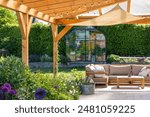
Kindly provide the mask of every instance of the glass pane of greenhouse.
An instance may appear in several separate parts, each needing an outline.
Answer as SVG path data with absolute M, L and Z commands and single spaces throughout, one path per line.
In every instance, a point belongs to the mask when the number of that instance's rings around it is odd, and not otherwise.
M 70 33 L 67 36 L 67 42 L 66 40 L 67 49 L 66 47 L 67 56 L 69 59 L 69 61 L 76 62 L 74 61 L 89 62 L 94 62 L 105 61 L 105 55 L 106 53 L 105 48 L 106 44 L 105 40 L 105 36 L 101 33 L 94 29 L 95 30 L 91 29 L 84 28 L 86 29 L 75 29 Z

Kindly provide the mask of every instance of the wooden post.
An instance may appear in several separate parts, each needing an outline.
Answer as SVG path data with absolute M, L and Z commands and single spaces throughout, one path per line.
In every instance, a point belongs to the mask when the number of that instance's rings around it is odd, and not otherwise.
M 58 35 L 58 25 L 54 24 L 51 24 L 53 39 L 53 71 L 54 77 L 57 77 L 58 71 L 58 43 L 61 38 L 73 27 L 71 26 L 67 26 L 63 29 L 62 29 L 61 33 L 60 31 Z
M 52 24 L 51 25 L 52 32 L 53 38 L 53 71 L 54 77 L 57 77 L 58 69 L 58 40 L 57 42 L 56 37 L 58 33 L 58 25 Z
M 16 12 L 18 20 L 18 21 L 22 35 L 22 61 L 27 67 L 29 64 L 29 43 L 28 45 L 29 41 L 28 43 L 29 38 L 28 40 L 29 36 L 30 29 L 32 22 L 32 18 L 34 17 L 27 15 L 29 14 L 25 14 L 20 12 Z

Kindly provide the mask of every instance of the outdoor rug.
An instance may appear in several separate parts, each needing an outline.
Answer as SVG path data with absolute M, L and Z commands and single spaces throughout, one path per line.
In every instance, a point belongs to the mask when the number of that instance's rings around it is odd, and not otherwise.
M 142 89 L 137 86 L 138 87 L 134 86 L 122 86 L 119 88 L 118 88 L 115 86 L 108 86 L 107 88 L 105 87 L 96 87 L 95 92 L 95 94 L 89 95 L 81 95 L 79 99 L 80 100 L 150 100 L 150 87 L 146 87 L 143 89 Z

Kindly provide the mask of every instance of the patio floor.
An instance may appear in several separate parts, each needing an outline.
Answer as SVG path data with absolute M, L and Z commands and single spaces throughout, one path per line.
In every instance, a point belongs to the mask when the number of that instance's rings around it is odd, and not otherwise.
M 150 87 L 146 87 L 143 89 L 142 89 L 137 86 L 123 86 L 118 89 L 116 86 L 108 86 L 107 88 L 102 86 L 103 87 L 96 87 L 95 92 L 95 94 L 91 95 L 81 95 L 79 99 L 80 100 L 150 100 Z

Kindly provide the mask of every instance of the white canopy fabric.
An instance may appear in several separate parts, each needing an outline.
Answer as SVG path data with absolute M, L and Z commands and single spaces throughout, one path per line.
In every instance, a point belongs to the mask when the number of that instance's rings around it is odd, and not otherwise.
M 150 0 L 131 0 L 130 10 L 130 14 L 134 15 L 138 15 L 142 16 L 140 15 L 144 16 L 146 15 L 150 16 Z M 82 14 L 80 15 L 83 16 L 99 16 L 99 11 L 97 10 L 94 11 Z M 108 12 L 116 6 L 114 5 L 113 5 L 106 7 L 102 8 L 102 14 L 104 14 Z M 119 3 L 120 7 L 124 10 L 127 11 L 127 2 L 122 2 L 124 3 Z
M 131 4 L 130 13 L 134 15 L 149 15 L 150 17 L 150 0 L 131 0 Z
M 84 25 L 89 26 L 105 26 L 110 25 L 123 24 L 135 21 L 144 19 L 144 17 L 140 17 L 134 16 L 130 14 L 122 9 L 121 9 L 119 5 L 117 5 L 117 6 L 107 13 L 95 18 L 82 22 L 72 24 L 68 24 L 68 25 L 77 26 L 86 26 Z

